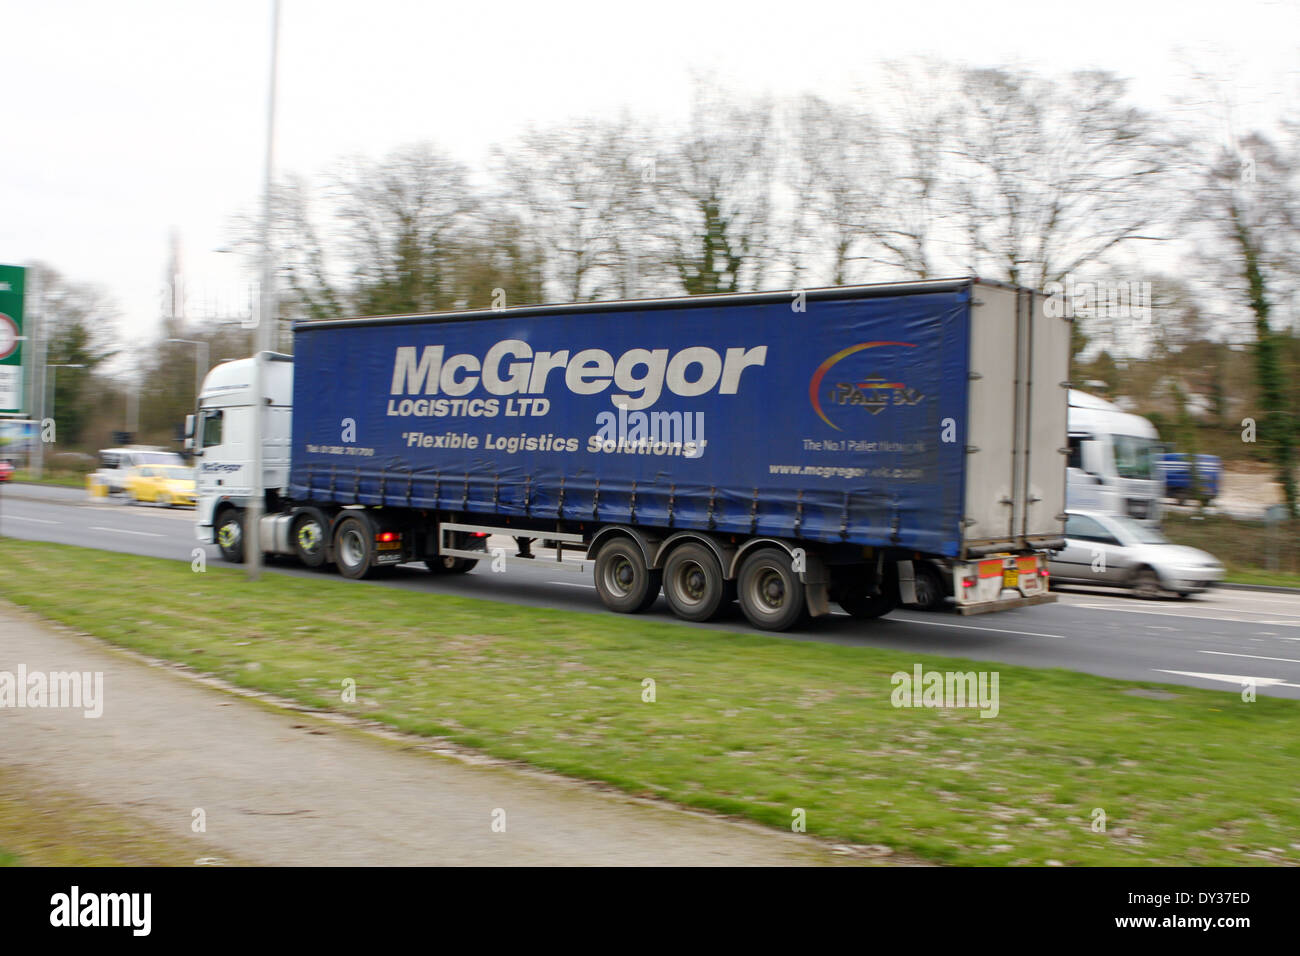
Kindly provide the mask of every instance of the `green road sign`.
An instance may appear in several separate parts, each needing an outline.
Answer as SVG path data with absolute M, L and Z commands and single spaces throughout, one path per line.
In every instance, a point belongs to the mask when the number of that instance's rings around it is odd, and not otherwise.
M 23 363 L 23 303 L 25 276 L 25 269 L 21 267 L 0 265 L 0 414 L 24 414 Z

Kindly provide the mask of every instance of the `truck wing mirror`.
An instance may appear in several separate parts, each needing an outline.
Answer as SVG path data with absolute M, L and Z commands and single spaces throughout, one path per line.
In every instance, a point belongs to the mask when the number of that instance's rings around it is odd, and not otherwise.
M 187 414 L 185 421 L 184 437 L 190 442 L 194 434 L 195 415 L 191 414 Z M 192 444 L 187 443 L 186 448 L 192 447 Z
M 183 446 L 186 451 L 193 451 L 194 444 L 192 437 L 186 437 L 183 442 Z

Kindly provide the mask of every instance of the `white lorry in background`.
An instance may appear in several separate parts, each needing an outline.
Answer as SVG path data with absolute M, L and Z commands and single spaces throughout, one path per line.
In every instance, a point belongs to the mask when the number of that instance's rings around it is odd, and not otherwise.
M 1141 521 L 1158 523 L 1161 517 L 1160 502 L 1164 492 L 1163 474 L 1159 466 L 1160 456 L 1164 449 L 1154 426 L 1146 419 L 1124 411 L 1110 401 L 1073 389 L 1069 391 L 1068 429 L 1069 443 L 1067 490 L 1067 507 L 1071 510 L 1097 511 L 1123 515 Z

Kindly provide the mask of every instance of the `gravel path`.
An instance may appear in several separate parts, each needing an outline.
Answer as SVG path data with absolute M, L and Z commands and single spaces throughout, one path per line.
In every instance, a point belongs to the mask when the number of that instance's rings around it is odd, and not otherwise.
M 122 809 L 176 837 L 189 839 L 194 809 L 206 815 L 205 841 L 244 861 L 274 865 L 583 865 L 831 864 L 850 861 L 810 838 L 637 800 L 538 772 L 424 752 L 329 722 L 241 698 L 127 654 L 91 638 L 48 625 L 16 607 L 0 602 L 0 672 L 103 672 L 103 715 L 89 720 L 81 710 L 0 707 L 0 763 L 89 800 Z M 504 811 L 505 832 L 493 832 L 496 811 Z

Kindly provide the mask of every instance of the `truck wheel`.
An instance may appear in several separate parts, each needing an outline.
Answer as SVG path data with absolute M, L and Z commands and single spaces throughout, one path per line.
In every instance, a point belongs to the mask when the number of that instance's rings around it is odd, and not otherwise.
M 348 578 L 359 579 L 366 577 L 370 573 L 374 546 L 374 533 L 369 521 L 356 515 L 350 515 L 340 521 L 336 528 L 334 542 L 334 552 L 339 573 Z
M 675 548 L 666 560 L 663 571 L 663 589 L 665 598 L 675 614 L 685 620 L 699 622 L 708 621 L 716 616 L 728 597 L 722 570 L 714 554 L 702 545 L 688 543 Z
M 806 608 L 804 584 L 793 569 L 790 555 L 783 550 L 772 548 L 762 548 L 749 555 L 743 563 L 738 578 L 738 598 L 743 612 L 751 624 L 764 630 L 785 631 L 803 619 Z
M 632 540 L 618 538 L 604 545 L 596 555 L 594 573 L 597 592 L 607 609 L 620 613 L 640 613 L 653 605 L 660 591 L 663 573 L 649 570 L 640 549 Z
M 465 573 L 473 569 L 478 563 L 478 559 L 469 559 L 452 556 L 444 556 L 427 559 L 425 563 L 430 572 L 438 574 Z
M 932 565 L 918 561 L 913 563 L 916 598 L 915 607 L 922 610 L 936 610 L 942 608 L 945 604 L 946 596 L 942 577 Z
M 326 529 L 320 516 L 309 512 L 301 515 L 295 519 L 291 531 L 294 553 L 298 560 L 307 567 L 318 568 L 326 564 Z
M 896 595 L 865 595 L 842 596 L 838 602 L 843 610 L 853 617 L 859 619 L 874 619 L 891 612 L 899 607 L 900 603 Z
M 221 513 L 217 521 L 215 538 L 223 559 L 232 563 L 242 563 L 244 559 L 244 551 L 242 533 L 242 512 L 235 509 L 227 509 Z
M 901 605 L 896 574 L 891 565 L 886 565 L 884 580 L 877 584 L 873 575 L 860 568 L 847 570 L 835 581 L 830 595 L 846 613 L 855 618 L 864 620 L 877 618 L 893 611 Z M 875 593 L 878 585 L 880 593 Z

